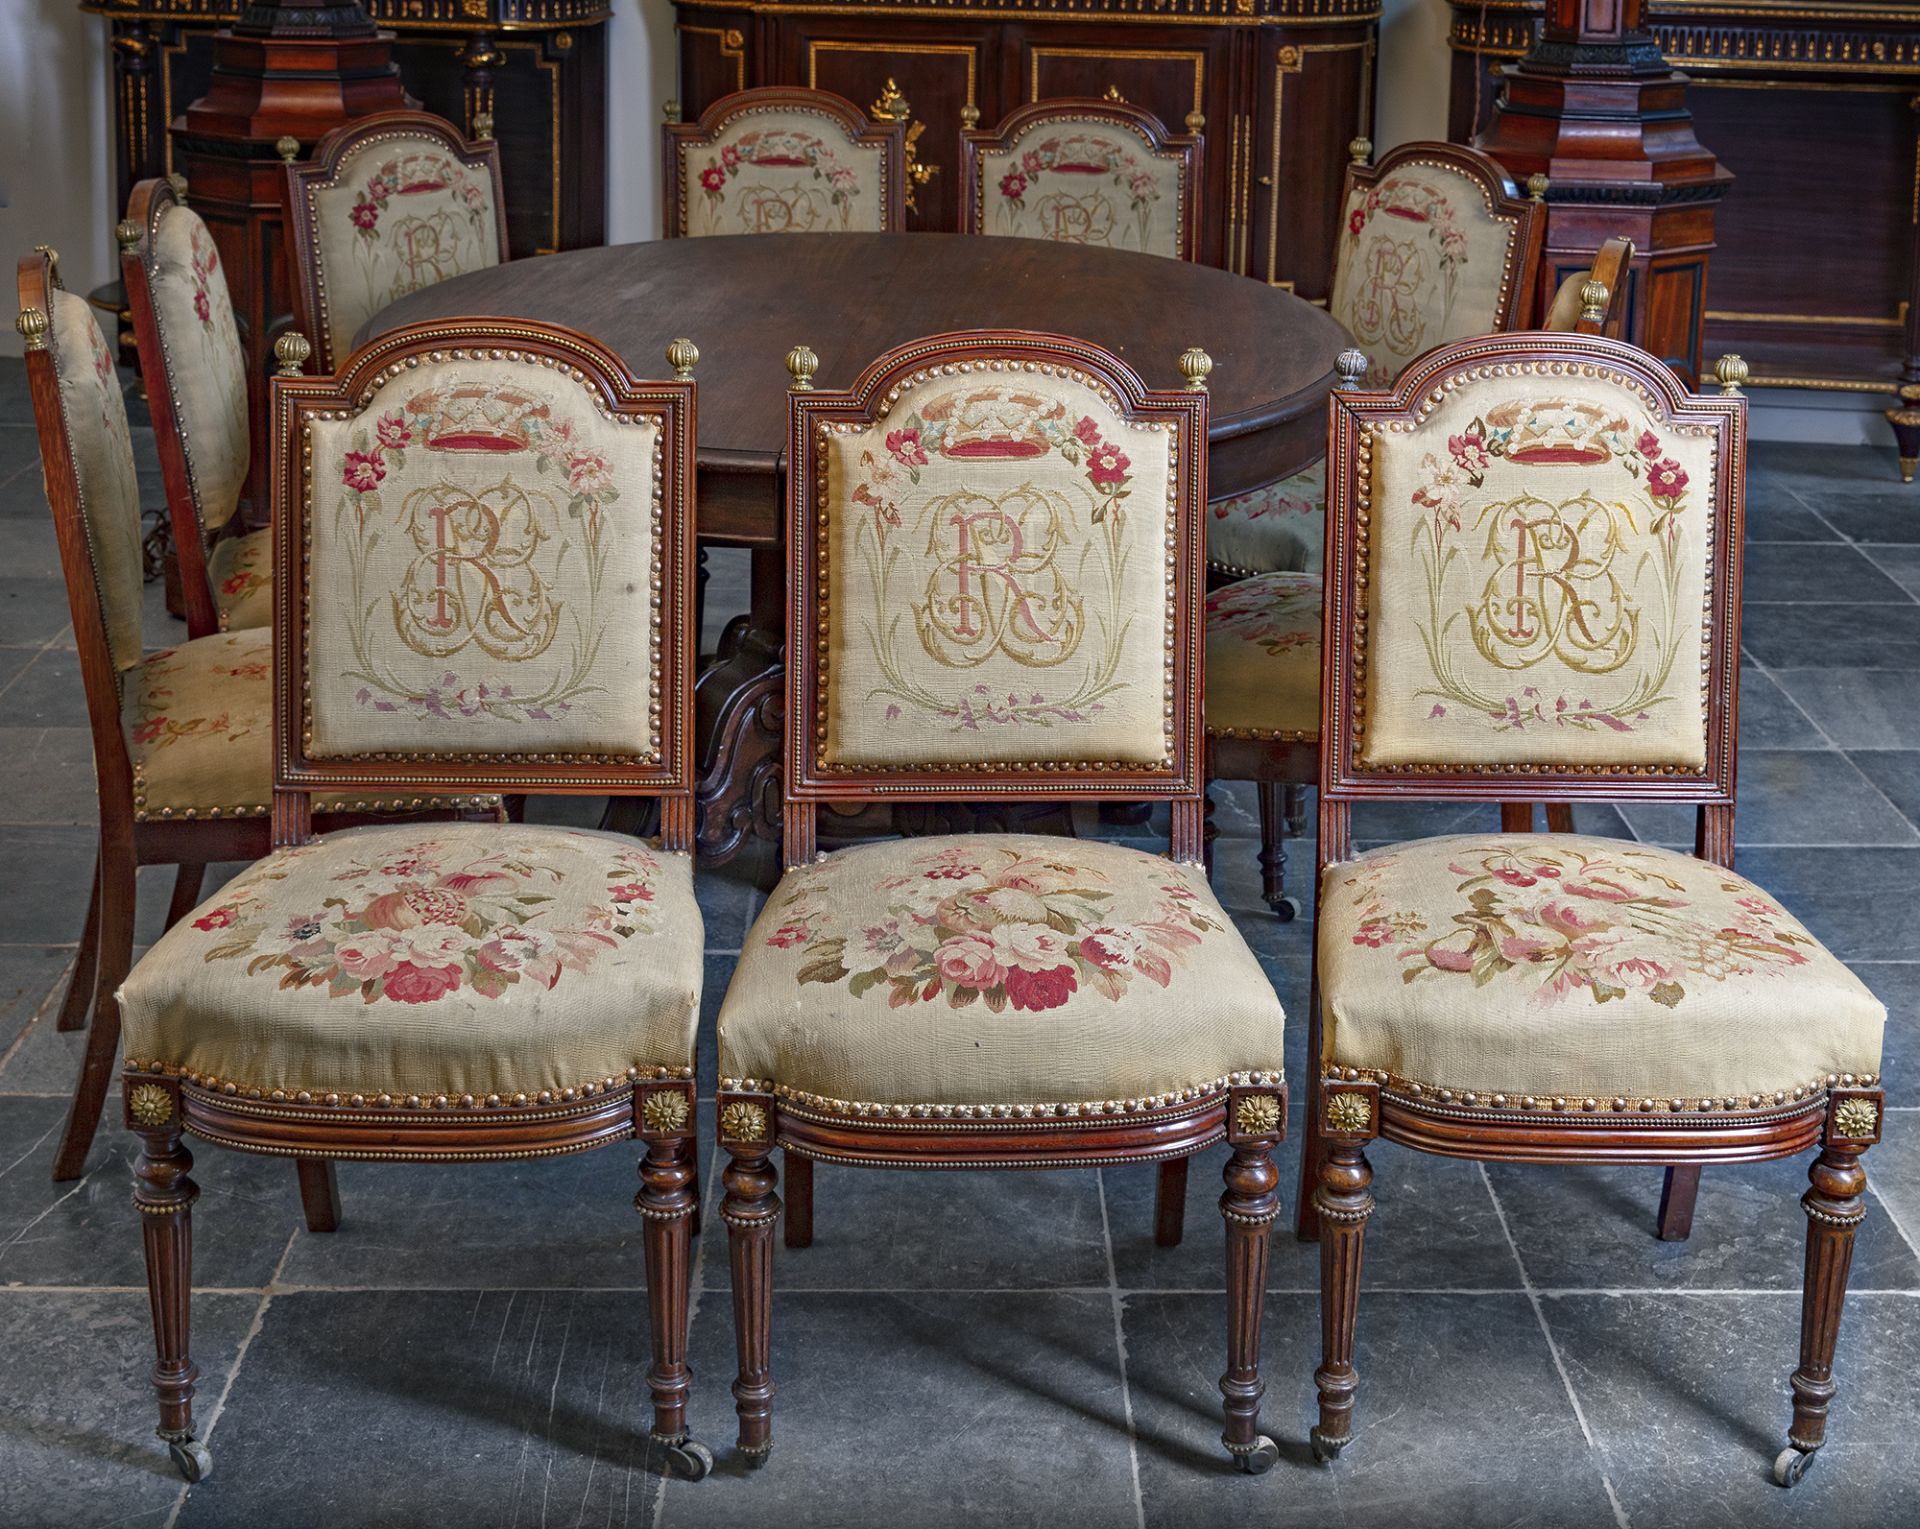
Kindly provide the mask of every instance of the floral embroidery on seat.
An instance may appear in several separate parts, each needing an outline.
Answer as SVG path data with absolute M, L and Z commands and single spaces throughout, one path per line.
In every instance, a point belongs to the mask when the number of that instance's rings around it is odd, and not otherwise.
M 1166 989 L 1204 933 L 1225 928 L 1171 873 L 1153 886 L 1154 900 L 1148 918 L 1131 922 L 1110 922 L 1105 911 L 1113 896 L 1102 873 L 1061 858 L 970 844 L 949 846 L 911 859 L 912 871 L 888 877 L 878 884 L 892 895 L 885 920 L 849 933 L 836 932 L 839 897 L 832 874 L 800 870 L 789 877 L 768 947 L 800 950 L 799 983 L 846 984 L 854 999 L 884 987 L 891 1008 L 940 999 L 956 1010 L 982 1001 L 989 1010 L 1037 1012 L 1062 1007 L 1082 986 L 1116 1002 L 1138 978 Z
M 740 233 L 816 232 L 831 224 L 841 233 L 851 230 L 855 197 L 861 193 L 860 176 L 820 137 L 795 126 L 754 127 L 721 147 L 698 171 L 707 231 L 719 232 L 731 192 L 737 202 L 736 217 Z M 744 172 L 773 171 L 773 176 L 732 185 Z
M 1167 235 L 1155 228 L 1155 213 L 1163 194 L 1160 178 L 1132 147 L 1104 132 L 1085 129 L 1049 136 L 1015 154 L 992 156 L 994 167 L 1008 166 L 997 178 L 999 197 L 994 232 L 1017 236 L 1172 254 Z M 1124 209 L 1117 207 L 1109 192 L 1124 200 Z
M 332 878 L 341 890 L 291 917 L 258 901 L 268 882 L 286 879 L 288 870 L 269 871 L 192 920 L 192 928 L 217 937 L 203 960 L 246 959 L 248 975 L 279 972 L 279 988 L 324 987 L 331 998 L 357 995 L 365 1002 L 428 1003 L 464 988 L 482 998 L 499 998 L 522 981 L 553 989 L 566 971 L 583 971 L 636 934 L 648 934 L 660 863 L 642 846 L 609 849 L 603 889 L 585 912 L 558 926 L 546 920 L 560 876 L 535 849 L 508 848 L 456 860 L 457 850 L 430 840 L 353 862 Z M 304 851 L 282 851 L 281 866 Z
M 1322 641 L 1323 585 L 1318 575 L 1261 575 L 1217 589 L 1208 595 L 1206 605 L 1208 635 L 1222 634 L 1256 646 L 1272 657 L 1297 649 L 1320 649 Z
M 143 750 L 161 749 L 190 738 L 221 737 L 232 743 L 252 736 L 255 721 L 265 721 L 250 704 L 237 721 L 231 709 L 191 716 L 176 715 L 176 679 L 190 677 L 198 700 L 208 681 L 236 681 L 249 686 L 265 686 L 269 676 L 269 664 L 262 659 L 240 659 L 199 664 L 183 658 L 181 649 L 167 649 L 150 656 L 143 665 L 133 703 L 137 718 L 130 729 L 131 742 Z M 203 644 L 217 639 L 202 638 Z
M 1680 858 L 1635 849 L 1488 845 L 1464 847 L 1448 861 L 1461 902 L 1442 922 L 1393 902 L 1394 870 L 1405 858 L 1395 851 L 1370 856 L 1343 870 L 1354 920 L 1353 945 L 1392 954 L 1406 983 L 1466 976 L 1476 988 L 1502 981 L 1532 985 L 1534 1006 L 1549 1008 L 1583 991 L 1599 1004 L 1639 991 L 1670 1009 L 1686 999 L 1689 984 L 1805 965 L 1816 944 L 1784 910 L 1754 887 L 1702 862 L 1690 862 L 1703 877 L 1718 877 L 1716 899 L 1704 907 L 1701 892 L 1662 868 Z

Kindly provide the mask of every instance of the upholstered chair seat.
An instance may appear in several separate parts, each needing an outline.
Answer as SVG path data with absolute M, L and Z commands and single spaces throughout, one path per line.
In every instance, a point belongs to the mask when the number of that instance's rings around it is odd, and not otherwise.
M 1766 891 L 1732 871 L 1690 855 L 1627 841 L 1565 834 L 1485 835 L 1415 840 L 1327 867 L 1321 894 L 1320 971 L 1326 1064 L 1379 1075 L 1395 1091 L 1465 1107 L 1538 1109 L 1544 1118 L 1577 1118 L 1590 1111 L 1748 1109 L 1800 1101 L 1832 1085 L 1878 1075 L 1885 1006 Z
M 690 858 L 615 834 L 521 825 L 415 824 L 352 829 L 275 851 L 170 929 L 119 992 L 128 1058 L 212 1087 L 305 1103 L 545 1103 L 585 1096 L 641 1078 L 686 1075 L 698 1016 L 703 941 Z
M 1216 572 L 1238 577 L 1276 571 L 1317 572 L 1322 568 L 1325 521 L 1325 463 L 1323 458 L 1300 472 L 1250 493 L 1214 500 L 1207 509 L 1208 563 Z
M 1317 573 L 1282 573 L 1259 574 L 1213 591 L 1207 599 L 1206 644 L 1206 725 L 1211 736 L 1309 741 L 1318 737 L 1322 634 L 1322 577 Z
M 272 534 L 270 526 L 236 536 L 222 537 L 210 547 L 207 559 L 208 575 L 220 627 L 224 632 L 272 626 Z
M 1130 1108 L 1200 1096 L 1233 1081 L 1277 1080 L 1284 1016 L 1274 990 L 1197 868 L 1115 844 L 1021 835 L 963 835 L 891 841 L 843 850 L 787 873 L 750 933 L 718 1021 L 723 1087 L 772 1086 L 783 1097 L 812 1110 L 966 1113 L 1124 1102 Z

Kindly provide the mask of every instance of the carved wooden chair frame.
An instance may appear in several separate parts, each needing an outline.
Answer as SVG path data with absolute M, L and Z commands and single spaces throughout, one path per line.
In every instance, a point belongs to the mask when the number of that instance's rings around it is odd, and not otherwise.
M 466 319 L 418 324 L 390 331 L 357 351 L 337 377 L 276 376 L 270 393 L 275 546 L 273 848 L 299 844 L 311 837 L 310 792 L 361 789 L 657 796 L 663 849 L 690 853 L 693 827 L 692 607 L 695 398 L 692 345 L 677 340 L 668 350 L 677 381 L 641 381 L 595 341 L 568 329 L 515 320 Z M 458 359 L 464 354 L 515 364 L 551 364 L 585 387 L 613 418 L 655 418 L 661 431 L 653 680 L 658 747 L 648 755 L 568 753 L 376 753 L 315 759 L 305 747 L 312 717 L 306 687 L 312 422 L 362 408 L 382 383 L 426 356 Z M 123 1072 L 126 1124 L 141 1138 L 135 1197 L 145 1227 L 158 1356 L 152 1379 L 160 1402 L 160 1431 L 191 1480 L 194 1472 L 191 1403 L 196 1373 L 188 1352 L 189 1216 L 196 1195 L 183 1133 L 246 1151 L 298 1157 L 308 1203 L 332 1201 L 333 1160 L 448 1162 L 546 1157 L 638 1138 L 646 1144 L 639 1197 L 653 1338 L 654 1435 L 678 1470 L 703 1476 L 707 1456 L 686 1438 L 688 1241 L 698 1206 L 692 1069 L 657 1069 L 536 1097 L 286 1097 L 129 1058 Z
M 1357 800 L 1543 800 L 1551 804 L 1626 799 L 1697 806 L 1696 857 L 1732 868 L 1746 410 L 1735 385 L 1716 397 L 1696 396 L 1659 360 L 1623 342 L 1596 336 L 1535 331 L 1467 340 L 1434 349 L 1406 368 L 1389 393 L 1335 393 L 1330 403 L 1329 510 L 1316 889 L 1331 865 L 1352 858 L 1351 810 Z M 1631 387 L 1669 426 L 1713 435 L 1716 446 L 1705 621 L 1706 750 L 1704 767 L 1369 765 L 1361 755 L 1361 720 L 1367 705 L 1371 453 L 1378 435 L 1424 417 L 1460 376 L 1597 373 Z M 1353 1337 L 1362 1241 L 1373 1202 L 1364 1147 L 1376 1137 L 1439 1155 L 1503 1162 L 1659 1164 L 1668 1169 L 1662 1228 L 1684 1237 L 1702 1164 L 1773 1160 L 1819 1146 L 1806 1205 L 1810 1223 L 1801 1366 L 1792 1379 L 1796 1413 L 1789 1448 L 1775 1468 L 1797 1476 L 1822 1441 L 1835 1333 L 1865 1177 L 1855 1160 L 1878 1137 L 1883 1099 L 1875 1077 L 1835 1076 L 1826 1087 L 1722 1100 L 1682 1113 L 1679 1100 L 1457 1097 L 1351 1068 L 1335 1073 L 1324 1065 L 1317 945 L 1308 1055 L 1312 1069 L 1297 1221 L 1301 1238 L 1321 1240 L 1324 1358 L 1316 1376 L 1321 1401 L 1314 1453 L 1328 1460 L 1349 1440 L 1354 1392 Z M 1726 382 L 1745 371 L 1722 366 Z
M 941 334 L 880 356 L 847 391 L 812 391 L 813 352 L 793 351 L 786 527 L 788 632 L 784 786 L 785 864 L 792 869 L 815 859 L 817 812 L 824 805 L 869 801 L 1100 800 L 1134 797 L 1170 803 L 1172 858 L 1193 863 L 1200 857 L 1202 736 L 1199 682 L 1207 358 L 1195 350 L 1181 358 L 1188 391 L 1150 391 L 1132 369 L 1105 351 L 1076 340 L 1021 331 L 989 330 Z M 1167 574 L 1174 591 L 1175 633 L 1171 662 L 1175 706 L 1169 765 L 1132 767 L 1094 762 L 977 767 L 835 768 L 815 748 L 824 599 L 818 502 L 826 490 L 824 432 L 834 424 L 872 425 L 897 388 L 934 370 L 1052 367 L 1078 374 L 1103 391 L 1126 418 L 1174 418 L 1179 500 L 1177 544 Z M 890 1168 L 1041 1168 L 1159 1161 L 1155 1239 L 1163 1246 L 1180 1241 L 1188 1157 L 1224 1139 L 1234 1148 L 1225 1172 L 1229 1281 L 1229 1370 L 1224 1378 L 1228 1450 L 1249 1469 L 1264 1469 L 1276 1455 L 1259 1433 L 1259 1336 L 1268 1239 L 1280 1206 L 1271 1150 L 1285 1135 L 1286 1086 L 1278 1076 L 1249 1076 L 1195 1096 L 1110 1102 L 1099 1109 L 842 1109 L 750 1079 L 719 1080 L 718 1143 L 729 1155 L 721 1213 L 729 1228 L 739 1369 L 735 1386 L 741 1451 L 757 1459 L 771 1448 L 770 1328 L 773 1224 L 781 1211 L 771 1153 L 784 1148 L 787 1178 L 786 1243 L 792 1248 L 812 1241 L 812 1160 Z
M 437 141 L 453 159 L 467 169 L 484 174 L 491 184 L 498 251 L 503 262 L 509 258 L 508 224 L 498 144 L 490 137 L 468 139 L 455 125 L 429 112 L 407 110 L 378 113 L 349 122 L 330 131 L 316 143 L 309 161 L 288 160 L 284 169 L 288 260 L 296 327 L 312 340 L 318 371 L 331 372 L 343 365 L 348 357 L 336 353 L 331 334 L 325 272 L 322 268 L 314 206 L 314 193 L 337 184 L 344 159 L 382 137 L 426 137 Z M 297 152 L 297 143 L 283 138 L 283 152 Z
M 1128 103 L 1109 99 L 1068 97 L 1031 102 L 1014 108 L 994 130 L 968 129 L 961 133 L 960 233 L 984 233 L 986 184 L 982 169 L 987 152 L 1007 150 L 1031 128 L 1050 122 L 1085 121 L 1109 125 L 1141 141 L 1149 158 L 1178 162 L 1180 206 L 1176 218 L 1178 259 L 1198 260 L 1201 236 L 1200 205 L 1203 191 L 1204 141 L 1201 132 L 1172 133 L 1156 114 Z
M 1632 240 L 1623 236 L 1611 236 L 1600 244 L 1587 271 L 1570 273 L 1549 301 L 1540 325 L 1544 330 L 1625 338 L 1631 265 L 1636 250 Z M 1562 298 L 1567 297 L 1565 322 L 1556 326 L 1554 309 L 1562 307 Z
M 906 199 L 907 121 L 875 121 L 850 100 L 833 92 L 794 86 L 761 86 L 726 94 L 713 102 L 695 122 L 683 122 L 674 114 L 663 124 L 663 227 L 667 238 L 687 237 L 688 193 L 686 148 L 717 142 L 721 129 L 738 115 L 760 108 L 781 108 L 814 112 L 833 120 L 854 144 L 881 149 L 881 191 L 880 232 L 899 232 L 905 229 Z

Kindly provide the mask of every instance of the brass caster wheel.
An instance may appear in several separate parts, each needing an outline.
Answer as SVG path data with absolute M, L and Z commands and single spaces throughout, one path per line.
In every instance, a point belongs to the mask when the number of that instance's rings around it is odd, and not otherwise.
M 190 1439 L 169 1442 L 170 1453 L 174 1466 L 189 1484 L 199 1483 L 208 1477 L 213 1469 L 210 1450 L 198 1440 Z
M 1277 921 L 1289 923 L 1297 919 L 1303 908 L 1298 898 L 1289 895 L 1270 901 L 1269 906 Z
M 704 1445 L 689 1438 L 666 1447 L 666 1459 L 671 1473 L 683 1479 L 696 1482 L 704 1479 L 711 1473 L 714 1462 L 712 1454 Z
M 1254 1475 L 1264 1474 L 1277 1462 L 1279 1455 L 1278 1445 L 1270 1438 L 1261 1434 L 1251 1448 L 1237 1447 L 1231 1450 L 1235 1466 L 1243 1473 Z
M 1316 1462 L 1323 1464 L 1329 1464 L 1336 1461 L 1349 1439 L 1332 1439 L 1323 1434 L 1319 1428 L 1315 1427 L 1310 1431 L 1310 1443 L 1313 1456 Z
M 1789 1445 L 1775 1459 L 1772 1469 L 1773 1480 L 1782 1488 L 1790 1488 L 1796 1485 L 1813 1465 L 1817 1451 L 1805 1450 Z

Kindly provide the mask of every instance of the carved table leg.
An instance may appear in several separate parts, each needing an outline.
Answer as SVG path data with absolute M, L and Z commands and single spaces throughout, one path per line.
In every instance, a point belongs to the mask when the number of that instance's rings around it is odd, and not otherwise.
M 1912 483 L 1920 466 L 1920 384 L 1908 383 L 1899 387 L 1900 406 L 1886 410 L 1885 414 L 1896 436 L 1900 475 L 1903 482 Z
M 732 1390 L 739 1420 L 738 1449 L 752 1465 L 762 1464 L 771 1447 L 771 1405 L 775 1390 L 770 1371 L 770 1345 L 774 1223 L 780 1212 L 776 1173 L 769 1158 L 772 1147 L 772 1101 L 722 1098 L 720 1138 L 731 1158 L 723 1176 L 726 1188 L 720 1214 L 728 1229 L 738 1371 Z
M 134 1204 L 140 1210 L 156 1352 L 151 1382 L 159 1404 L 158 1435 L 168 1443 L 175 1466 L 189 1483 L 204 1479 L 213 1467 L 208 1449 L 193 1436 L 192 1401 L 199 1372 L 190 1355 L 190 1300 L 192 1263 L 191 1208 L 200 1191 L 189 1176 L 193 1158 L 183 1144 L 177 1081 L 129 1075 L 126 1087 L 128 1123 L 141 1139 L 141 1154 L 135 1166 Z
M 693 1480 L 701 1480 L 712 1470 L 712 1453 L 688 1436 L 686 1410 L 692 1375 L 687 1363 L 690 1273 L 691 1221 L 697 1205 L 692 1102 L 688 1093 L 678 1088 L 647 1089 L 640 1097 L 638 1126 L 647 1150 L 641 1166 L 642 1187 L 634 1203 L 644 1220 L 644 1248 L 653 1358 L 647 1377 L 654 1405 L 653 1441 L 663 1448 L 672 1471 Z
M 1284 1096 L 1272 1092 L 1235 1092 L 1229 1098 L 1228 1138 L 1234 1152 L 1223 1169 L 1225 1188 L 1220 1203 L 1226 1227 L 1228 1366 L 1220 1381 L 1226 1421 L 1222 1441 L 1240 1470 L 1254 1475 L 1267 1471 L 1278 1458 L 1277 1444 L 1259 1432 L 1259 1412 L 1266 1385 L 1260 1373 L 1261 1337 L 1272 1225 L 1280 1210 L 1278 1170 L 1272 1160 L 1272 1147 L 1284 1131 Z
M 783 691 L 784 565 L 776 549 L 756 548 L 752 551 L 751 611 L 743 623 L 730 623 L 717 660 L 701 674 L 696 685 L 697 735 L 701 743 L 700 779 L 696 791 L 696 849 L 704 863 L 717 864 L 732 858 L 757 840 L 777 846 L 780 840 Z
M 1315 1195 L 1321 1222 L 1321 1294 L 1323 1358 L 1314 1376 L 1319 1398 L 1319 1424 L 1310 1432 L 1313 1453 L 1322 1463 L 1336 1458 L 1350 1439 L 1357 1374 L 1353 1362 L 1365 1227 L 1375 1203 L 1369 1190 L 1373 1174 L 1360 1142 L 1336 1138 L 1328 1142 Z

